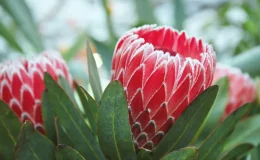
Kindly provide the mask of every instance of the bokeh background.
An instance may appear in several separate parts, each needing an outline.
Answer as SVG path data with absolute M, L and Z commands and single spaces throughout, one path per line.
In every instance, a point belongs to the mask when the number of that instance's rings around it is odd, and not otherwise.
M 114 48 L 117 40 L 123 33 L 132 28 L 145 24 L 150 24 L 167 25 L 179 30 L 186 30 L 189 36 L 194 36 L 199 37 L 205 41 L 212 44 L 217 54 L 217 60 L 229 63 L 236 61 L 236 55 L 260 53 L 259 45 L 260 43 L 260 0 L 46 0 L 42 1 L 28 0 L 0 0 L 0 60 L 20 58 L 22 56 L 31 57 L 38 54 L 47 49 L 54 49 L 60 51 L 67 62 L 73 76 L 77 82 L 84 86 L 88 87 L 87 59 L 86 54 L 86 41 L 89 40 L 99 69 L 103 88 L 106 86 L 110 79 L 110 66 Z M 257 64 L 251 63 L 251 69 L 257 67 Z M 258 74 L 255 68 L 252 74 L 254 76 Z

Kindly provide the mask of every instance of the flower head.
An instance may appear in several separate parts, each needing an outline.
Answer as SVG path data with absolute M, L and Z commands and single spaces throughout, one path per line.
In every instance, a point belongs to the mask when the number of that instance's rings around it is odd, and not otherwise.
M 210 45 L 204 43 L 200 40 L 193 37 L 187 37 L 185 32 L 180 33 L 168 27 L 157 27 L 154 25 L 145 25 L 145 26 L 133 29 L 126 33 L 118 42 L 115 50 L 112 62 L 112 80 L 119 80 L 122 84 L 126 94 L 129 107 L 129 115 L 130 123 L 132 128 L 133 138 L 138 148 L 153 149 L 160 141 L 174 122 L 196 97 L 199 94 L 211 85 L 215 66 L 215 53 Z
M 226 105 L 224 114 L 222 118 L 223 119 L 229 115 L 231 113 L 246 103 L 253 102 L 256 96 L 256 88 L 254 83 L 251 79 L 248 74 L 246 74 L 242 73 L 240 69 L 233 67 L 221 64 L 218 63 L 216 67 L 215 74 L 214 72 L 213 84 L 215 84 L 220 78 L 227 77 L 229 82 L 229 91 L 228 96 L 229 94 L 227 106 Z
M 42 93 L 45 88 L 43 79 L 44 77 L 44 72 L 48 72 L 57 82 L 60 75 L 67 79 L 69 83 L 73 86 L 72 78 L 69 72 L 65 62 L 61 57 L 60 54 L 54 51 L 47 51 L 38 56 L 33 59 L 29 60 L 25 59 L 16 61 L 7 61 L 1 64 L 0 65 L 0 99 L 6 102 L 9 106 L 15 113 L 22 122 L 28 120 L 32 122 L 35 128 L 44 133 L 43 123 L 41 111 L 41 99 Z

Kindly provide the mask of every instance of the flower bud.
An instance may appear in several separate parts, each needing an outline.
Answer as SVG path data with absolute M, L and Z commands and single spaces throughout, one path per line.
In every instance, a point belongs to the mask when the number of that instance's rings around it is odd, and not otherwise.
M 9 106 L 15 113 L 22 122 L 28 120 L 32 122 L 35 128 L 44 133 L 43 121 L 42 117 L 41 108 L 41 100 L 42 94 L 45 88 L 43 78 L 44 80 L 44 72 L 48 72 L 52 77 L 56 81 L 58 81 L 58 77 L 62 76 L 67 79 L 71 86 L 73 86 L 73 81 L 65 62 L 60 55 L 60 54 L 54 51 L 47 51 L 31 60 L 25 59 L 14 61 L 6 61 L 0 64 L 0 99 L 9 105 Z
M 160 141 L 167 132 L 174 122 L 196 97 L 207 88 L 211 85 L 215 66 L 215 53 L 210 45 L 203 43 L 202 40 L 191 37 L 187 37 L 185 32 L 179 32 L 168 27 L 157 27 L 154 25 L 146 25 L 142 27 L 133 29 L 126 33 L 118 42 L 114 54 L 112 62 L 112 80 L 119 80 L 123 86 L 126 94 L 129 107 L 129 117 L 134 141 L 138 148 L 143 148 L 152 150 Z
M 222 116 L 222 120 L 228 116 L 231 113 L 243 105 L 247 103 L 252 102 L 255 100 L 256 96 L 256 87 L 253 81 L 249 76 L 248 74 L 242 73 L 242 71 L 238 68 L 233 67 L 221 64 L 218 63 L 214 74 L 213 84 L 215 84 L 220 78 L 227 77 L 229 82 L 229 93 L 228 102 L 225 108 L 224 115 Z

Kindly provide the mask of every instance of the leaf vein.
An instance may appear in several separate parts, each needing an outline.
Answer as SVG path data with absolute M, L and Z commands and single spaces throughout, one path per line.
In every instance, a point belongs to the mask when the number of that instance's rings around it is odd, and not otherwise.
M 98 155 L 96 155 L 96 152 L 95 154 L 93 147 L 92 149 L 92 145 L 90 145 L 88 140 L 86 139 L 84 135 L 81 131 L 81 130 L 77 124 L 71 116 L 63 103 L 61 103 L 60 97 L 56 97 L 58 96 L 55 97 L 59 100 L 59 102 L 64 109 L 64 110 L 68 115 L 69 117 L 72 121 L 74 125 L 79 132 L 82 137 L 89 147 L 94 154 L 97 159 L 99 159 Z

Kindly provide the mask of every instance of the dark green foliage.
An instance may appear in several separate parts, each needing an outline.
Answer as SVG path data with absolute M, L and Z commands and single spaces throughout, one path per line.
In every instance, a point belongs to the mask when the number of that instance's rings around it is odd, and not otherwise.
M 0 101 L 0 159 L 7 160 L 11 160 L 12 158 L 12 152 L 15 145 L 16 144 L 19 132 L 20 132 L 21 124 L 17 117 L 8 106 L 7 104 L 6 104 L 2 101 Z
M 16 160 L 54 160 L 55 158 L 55 145 L 43 135 L 34 129 L 32 125 L 29 121 L 26 121 L 22 127 L 19 136 L 17 143 L 14 149 L 14 156 Z
M 134 146 L 132 141 L 131 134 L 130 126 L 128 118 L 128 112 L 127 103 L 124 91 L 122 87 L 118 81 L 112 81 L 105 90 L 102 97 L 98 117 L 98 136 L 100 145 L 105 155 L 108 159 L 115 160 L 132 160 L 136 159 L 136 155 L 134 150 Z

